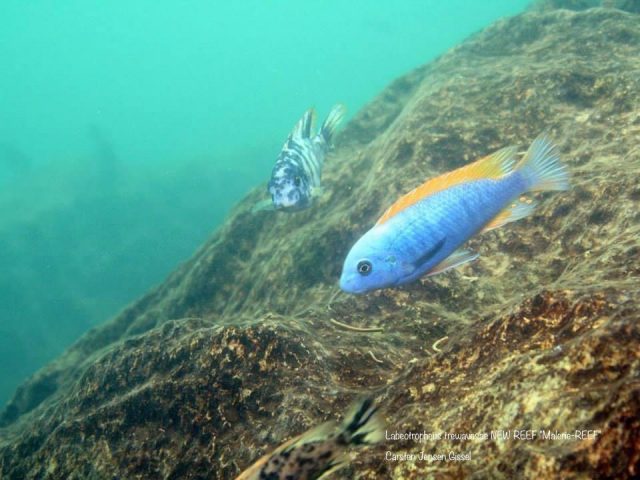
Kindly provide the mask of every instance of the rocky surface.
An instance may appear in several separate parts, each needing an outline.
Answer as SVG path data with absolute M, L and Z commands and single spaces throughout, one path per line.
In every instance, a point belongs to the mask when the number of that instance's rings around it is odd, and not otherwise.
M 640 473 L 640 212 L 640 146 L 640 16 L 608 7 L 577 11 L 552 9 L 559 2 L 541 2 L 540 9 L 494 24 L 435 61 L 395 81 L 347 125 L 325 170 L 325 195 L 314 208 L 293 215 L 249 212 L 263 192 L 258 189 L 237 207 L 225 225 L 201 249 L 162 284 L 116 318 L 84 336 L 67 353 L 25 382 L 0 416 L 0 479 L 232 478 L 261 454 L 310 426 L 339 414 L 357 394 L 376 391 L 390 431 L 469 433 L 521 429 L 561 431 L 600 430 L 594 438 L 563 440 L 488 440 L 389 441 L 361 453 L 337 478 L 632 478 Z M 510 144 L 526 145 L 543 130 L 556 141 L 573 175 L 571 192 L 542 195 L 534 216 L 473 239 L 469 246 L 482 254 L 472 265 L 398 289 L 355 297 L 337 293 L 337 280 L 346 251 L 396 197 L 428 178 Z M 387 450 L 396 455 L 420 453 L 469 453 L 470 461 L 434 462 L 385 460 Z M 381 332 L 357 332 L 340 327 L 334 320 L 354 326 L 381 327 Z

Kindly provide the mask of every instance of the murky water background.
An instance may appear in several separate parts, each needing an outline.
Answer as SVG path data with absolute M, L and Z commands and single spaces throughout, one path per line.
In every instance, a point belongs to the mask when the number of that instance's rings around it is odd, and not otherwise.
M 211 234 L 230 208 L 247 190 L 266 180 L 282 141 L 303 110 L 314 104 L 323 115 L 336 100 L 346 103 L 352 115 L 395 77 L 428 61 L 497 18 L 521 11 L 528 1 L 405 1 L 394 4 L 361 1 L 293 2 L 124 1 L 102 2 L 70 1 L 64 2 L 7 0 L 0 7 L 0 260 L 0 403 L 4 403 L 19 381 L 65 348 L 91 326 L 100 323 L 158 282 Z

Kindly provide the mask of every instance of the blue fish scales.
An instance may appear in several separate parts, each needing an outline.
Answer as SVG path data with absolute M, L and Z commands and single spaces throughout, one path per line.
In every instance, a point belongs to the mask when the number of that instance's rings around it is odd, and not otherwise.
M 518 198 L 524 193 L 532 191 L 568 189 L 568 172 L 560 162 L 556 149 L 546 138 L 540 137 L 534 141 L 522 161 L 514 168 L 515 149 L 507 148 L 467 166 L 429 181 L 398 200 L 381 218 L 374 227 L 362 236 L 351 249 L 344 263 L 340 283 L 342 289 L 351 293 L 362 293 L 376 289 L 396 286 L 411 282 L 423 276 L 439 273 L 477 258 L 477 254 L 459 248 L 477 233 L 495 228 L 529 215 L 534 209 L 533 201 L 522 201 Z

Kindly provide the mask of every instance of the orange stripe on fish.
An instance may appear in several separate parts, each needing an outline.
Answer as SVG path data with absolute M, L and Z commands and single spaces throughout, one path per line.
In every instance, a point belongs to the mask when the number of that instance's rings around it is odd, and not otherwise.
M 515 164 L 516 147 L 506 147 L 480 159 L 470 164 L 428 180 L 400 198 L 378 219 L 376 225 L 380 225 L 399 213 L 426 197 L 451 187 L 466 182 L 486 178 L 499 178 L 511 172 Z

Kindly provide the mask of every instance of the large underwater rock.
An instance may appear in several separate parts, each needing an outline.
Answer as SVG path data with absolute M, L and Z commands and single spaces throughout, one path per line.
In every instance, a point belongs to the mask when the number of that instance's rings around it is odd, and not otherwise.
M 250 214 L 251 206 L 264 194 L 261 188 L 247 197 L 208 243 L 158 287 L 108 323 L 88 333 L 60 357 L 23 384 L 0 416 L 0 479 L 231 478 L 266 451 L 312 425 L 339 415 L 354 396 L 376 390 L 389 431 L 469 433 L 519 429 L 560 431 L 599 430 L 595 438 L 560 440 L 489 440 L 389 441 L 363 452 L 337 478 L 623 478 L 640 475 L 640 185 L 640 15 L 613 9 L 592 9 L 578 12 L 545 8 L 498 22 L 433 62 L 395 81 L 347 124 L 325 169 L 325 195 L 314 208 L 295 214 Z M 572 174 L 571 192 L 543 195 L 534 216 L 471 240 L 470 246 L 482 255 L 471 265 L 402 288 L 356 297 L 336 293 L 342 261 L 351 245 L 398 196 L 430 176 L 451 169 L 511 143 L 526 146 L 543 130 L 555 139 Z M 431 453 L 468 452 L 472 459 L 458 462 L 386 461 L 385 454 L 420 452 Z M 365 333 L 342 329 L 332 319 L 355 326 L 382 327 L 383 332 Z

